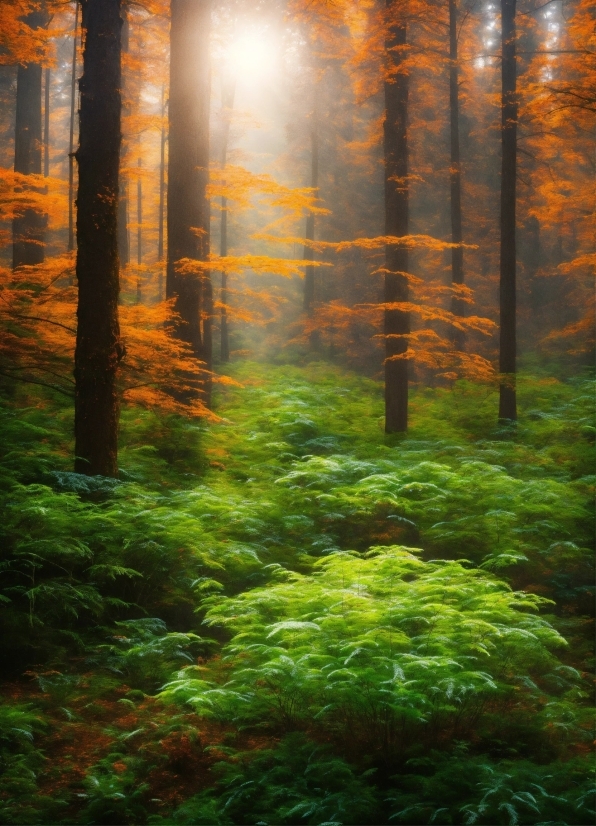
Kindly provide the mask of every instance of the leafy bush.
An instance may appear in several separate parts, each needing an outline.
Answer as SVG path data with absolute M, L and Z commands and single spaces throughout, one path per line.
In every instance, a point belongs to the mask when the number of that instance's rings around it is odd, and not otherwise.
M 116 622 L 117 634 L 113 634 L 111 642 L 97 647 L 95 654 L 87 660 L 88 665 L 101 666 L 123 678 L 133 689 L 155 692 L 181 661 L 193 663 L 194 660 L 189 651 L 205 651 L 210 642 L 192 633 L 168 633 L 164 622 L 156 618 Z
M 391 809 L 390 822 L 409 824 L 460 824 L 484 826 L 527 824 L 533 826 L 544 826 L 558 824 L 575 824 L 581 826 L 594 820 L 594 777 L 587 761 L 572 761 L 541 766 L 525 761 L 504 761 L 496 763 L 466 755 L 465 749 L 459 748 L 449 758 L 435 753 L 421 759 L 409 761 L 404 773 L 394 779 L 394 791 L 387 801 Z
M 0 823 L 11 824 L 35 824 L 45 817 L 52 819 L 62 806 L 62 801 L 58 798 L 51 799 L 38 793 L 38 776 L 44 765 L 45 757 L 34 742 L 34 735 L 42 732 L 48 726 L 39 713 L 29 704 L 18 704 L 0 703 Z
M 326 749 L 309 741 L 301 733 L 285 737 L 276 748 L 230 754 L 229 759 L 216 764 L 213 771 L 217 778 L 215 786 L 188 800 L 168 817 L 150 819 L 149 823 L 198 824 L 213 826 L 229 824 L 338 824 L 378 824 L 379 808 L 375 789 L 368 784 L 366 774 L 359 777 L 346 762 Z
M 317 562 L 314 576 L 288 575 L 286 582 L 248 591 L 234 598 L 212 597 L 206 623 L 227 627 L 234 636 L 223 649 L 223 658 L 212 666 L 184 669 L 161 693 L 162 698 L 189 702 L 202 713 L 240 725 L 267 725 L 280 732 L 304 729 L 331 736 L 345 748 L 394 760 L 426 748 L 464 738 L 489 744 L 503 728 L 503 715 L 507 715 L 508 741 L 512 747 L 522 749 L 529 736 L 539 740 L 552 716 L 562 715 L 566 700 L 578 696 L 577 673 L 558 662 L 552 651 L 566 644 L 556 631 L 534 612 L 545 602 L 538 596 L 510 590 L 503 582 L 456 562 L 424 562 L 408 548 L 375 548 L 364 557 L 339 552 Z

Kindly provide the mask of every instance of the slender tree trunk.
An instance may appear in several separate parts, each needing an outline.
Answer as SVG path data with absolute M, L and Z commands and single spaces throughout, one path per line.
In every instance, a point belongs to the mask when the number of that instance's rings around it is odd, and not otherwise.
M 500 388 L 499 419 L 517 420 L 516 395 L 516 188 L 517 132 L 518 107 L 516 86 L 517 76 L 516 53 L 516 0 L 501 0 L 502 28 L 502 143 L 500 273 L 500 355 L 499 366 L 502 377 Z
M 18 65 L 17 76 L 14 171 L 25 175 L 42 174 L 42 67 L 38 64 Z M 34 265 L 44 262 L 44 231 L 47 220 L 43 214 L 27 208 L 23 214 L 13 220 L 13 269 L 23 265 Z M 47 14 L 42 10 L 28 14 L 26 21 L 31 29 L 37 29 L 47 25 Z
M 407 40 L 407 26 L 395 20 L 398 5 L 397 0 L 386 0 L 389 18 L 389 27 L 385 45 L 389 72 L 385 85 L 384 155 L 385 163 L 385 234 L 400 237 L 408 234 L 409 213 L 407 124 L 409 80 L 407 71 L 403 70 L 404 50 Z M 384 281 L 385 389 L 385 433 L 406 432 L 408 421 L 408 360 L 402 357 L 407 351 L 410 322 L 409 313 L 392 305 L 408 301 L 408 250 L 396 245 L 387 245 L 386 250 L 386 272 Z
M 142 265 L 142 184 L 141 175 L 139 174 L 137 182 L 137 268 L 137 279 L 136 302 L 141 304 L 142 298 L 141 269 Z M 142 167 L 142 158 L 138 157 L 138 165 L 139 171 Z
M 220 328 L 220 358 L 222 363 L 228 363 L 230 359 L 228 319 L 227 314 L 227 273 L 222 270 L 221 277 L 221 284 L 220 301 L 221 305 Z M 222 257 L 227 255 L 227 198 L 222 195 L 221 204 L 222 213 L 221 218 L 221 236 L 220 253 Z
M 48 177 L 50 170 L 50 156 L 49 152 L 50 144 L 50 95 L 51 73 L 50 67 L 45 69 L 44 94 L 44 138 L 43 142 L 44 152 L 44 158 L 43 171 L 44 177 Z
M 168 248 L 166 290 L 167 298 L 175 298 L 174 307 L 180 318 L 174 333 L 190 345 L 196 358 L 204 364 L 196 370 L 211 371 L 211 283 L 208 271 L 201 276 L 182 275 L 176 271 L 176 263 L 183 258 L 206 261 L 209 249 L 209 206 L 206 194 L 209 160 L 209 117 L 210 95 L 209 54 L 210 0 L 171 0 L 168 193 L 167 198 L 167 238 Z M 211 387 L 210 374 L 204 373 L 202 396 L 204 402 L 210 406 Z
M 318 125 L 315 111 L 313 115 L 313 122 L 311 132 L 311 177 L 310 186 L 315 190 L 318 186 L 319 156 Z M 315 267 L 310 263 L 305 269 L 303 304 L 304 312 L 311 316 L 314 310 L 315 292 Z M 311 211 L 306 218 L 305 237 L 306 241 L 315 242 L 315 215 Z M 308 243 L 304 245 L 303 260 L 312 262 L 314 258 L 314 250 Z
M 450 159 L 451 163 L 450 174 L 450 202 L 452 243 L 462 245 L 461 180 L 460 148 L 459 135 L 459 76 L 458 53 L 457 12 L 457 0 L 449 0 L 450 67 Z M 452 285 L 460 285 L 464 283 L 463 250 L 460 246 L 451 250 Z M 454 294 L 451 307 L 453 314 L 460 317 L 465 315 L 465 303 Z M 456 347 L 462 350 L 465 339 L 463 332 L 453 328 L 453 340 Z
M 164 248 L 164 212 L 165 190 L 165 152 L 167 136 L 165 122 L 166 109 L 165 94 L 165 86 L 162 85 L 161 107 L 162 121 L 161 133 L 160 154 L 159 188 L 158 243 L 158 264 L 159 268 L 158 285 L 158 298 L 160 302 L 163 298 L 163 270 Z
M 68 239 L 68 251 L 74 250 L 75 244 L 74 198 L 74 142 L 75 120 L 76 96 L 77 56 L 78 23 L 79 17 L 79 0 L 75 4 L 75 16 L 73 36 L 73 48 L 71 72 L 71 99 L 70 116 L 69 139 L 69 171 L 68 224 L 69 228 Z
M 80 141 L 76 156 L 79 172 L 77 203 L 77 253 L 76 270 L 78 282 L 77 335 L 75 354 L 75 471 L 91 475 L 115 476 L 117 472 L 117 435 L 119 408 L 116 384 L 118 365 L 123 354 L 118 317 L 119 274 L 117 225 L 119 164 L 121 135 L 121 85 L 120 0 L 82 0 L 82 26 L 85 31 L 82 76 L 80 80 Z
M 227 313 L 227 272 L 221 271 L 221 284 L 220 301 L 221 305 L 220 328 L 220 358 L 222 363 L 228 363 L 230 359 L 228 318 Z M 227 153 L 229 137 L 231 110 L 233 109 L 236 83 L 235 78 L 223 89 L 222 98 L 222 106 L 224 110 L 224 131 L 222 145 L 221 165 L 224 170 L 227 162 Z M 220 252 L 221 257 L 226 256 L 228 251 L 227 224 L 228 213 L 227 208 L 227 198 L 223 195 L 221 201 Z
M 124 267 L 130 263 L 130 243 L 128 221 L 128 182 L 121 171 L 119 180 L 120 196 L 118 206 L 118 238 L 120 266 Z M 128 12 L 123 3 L 122 12 L 123 21 L 121 33 L 121 43 L 122 53 L 127 53 L 129 49 L 130 35 L 130 28 Z M 127 146 L 128 134 L 123 139 L 121 146 L 121 156 L 120 161 L 121 169 L 126 166 Z M 123 73 L 122 85 L 123 107 L 123 114 L 127 115 L 129 106 L 126 101 L 126 73 Z

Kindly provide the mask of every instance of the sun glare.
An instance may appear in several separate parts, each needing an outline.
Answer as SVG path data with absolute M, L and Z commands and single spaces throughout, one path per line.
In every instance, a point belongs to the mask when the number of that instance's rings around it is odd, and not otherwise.
M 228 51 L 230 65 L 233 66 L 239 78 L 248 77 L 252 80 L 265 77 L 274 70 L 277 56 L 277 47 L 271 32 L 255 28 L 245 30 L 238 34 Z

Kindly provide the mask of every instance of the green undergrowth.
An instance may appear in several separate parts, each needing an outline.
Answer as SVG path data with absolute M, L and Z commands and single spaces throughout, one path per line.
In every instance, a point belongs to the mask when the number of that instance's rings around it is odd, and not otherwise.
M 119 479 L 87 478 L 70 472 L 70 410 L 32 396 L 1 405 L 0 629 L 7 697 L 0 709 L 0 823 L 379 823 L 578 824 L 590 822 L 587 681 L 590 672 L 594 465 L 593 381 L 519 377 L 520 422 L 514 428 L 496 424 L 497 393 L 464 381 L 451 388 L 413 389 L 408 435 L 384 435 L 380 385 L 323 363 L 301 368 L 244 363 L 231 369 L 238 386 L 225 385 L 215 399 L 220 421 L 211 425 L 138 410 L 123 411 Z

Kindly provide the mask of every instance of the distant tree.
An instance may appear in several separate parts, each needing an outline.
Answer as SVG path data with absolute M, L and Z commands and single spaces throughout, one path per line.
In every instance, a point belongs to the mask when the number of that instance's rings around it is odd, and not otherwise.
M 77 332 L 75 355 L 75 471 L 91 475 L 115 476 L 117 472 L 117 433 L 119 409 L 116 381 L 119 363 L 123 355 L 118 316 L 119 274 L 117 225 L 119 164 L 121 136 L 121 31 L 120 0 L 82 0 L 82 27 L 84 31 L 83 74 L 80 80 L 80 141 L 76 156 L 79 172 L 77 203 L 77 248 L 76 271 L 78 283 Z
M 77 48 L 79 32 L 79 2 L 76 0 L 75 5 L 75 13 L 73 33 L 72 56 L 70 83 L 70 112 L 69 135 L 69 152 L 68 156 L 69 166 L 69 193 L 68 216 L 68 250 L 71 251 L 75 249 L 75 215 L 74 192 L 74 182 L 75 160 L 74 156 L 75 134 L 76 94 L 77 66 Z
M 128 135 L 124 134 L 121 146 L 121 170 L 119 181 L 120 196 L 119 200 L 118 223 L 119 255 L 120 266 L 123 267 L 129 264 L 130 259 L 128 219 L 128 183 L 122 172 L 122 168 L 126 166 L 127 158 L 127 143 Z M 123 21 L 121 33 L 121 46 L 123 55 L 129 52 L 130 31 L 129 11 L 123 3 L 122 13 Z M 122 78 L 123 114 L 127 114 L 129 107 L 127 100 L 127 79 L 125 69 Z
M 313 79 L 312 83 L 313 107 L 310 117 L 310 178 L 309 184 L 315 193 L 319 184 L 319 139 L 318 108 L 317 101 L 319 90 L 317 80 L 317 61 L 316 54 L 312 54 L 312 69 Z M 309 315 L 313 314 L 315 299 L 315 268 L 310 262 L 305 268 L 303 302 L 303 311 Z M 310 211 L 306 219 L 305 232 L 304 259 L 309 262 L 314 261 L 314 251 L 312 245 L 315 239 L 315 225 L 316 217 L 314 212 Z
M 221 156 L 221 167 L 225 170 L 227 159 L 231 113 L 233 108 L 236 83 L 236 78 L 223 76 L 222 81 L 222 104 L 223 130 Z M 221 274 L 220 311 L 220 358 L 222 363 L 227 363 L 230 359 L 228 315 L 227 273 L 223 269 Z M 228 255 L 228 210 L 227 197 L 224 193 L 221 198 L 220 249 L 221 258 Z
M 458 16 L 457 0 L 449 0 L 449 55 L 450 59 L 449 74 L 450 122 L 450 201 L 451 235 L 452 243 L 459 246 L 454 246 L 451 251 L 452 285 L 460 285 L 464 283 L 462 236 L 461 177 L 459 122 L 459 75 L 458 52 Z M 465 305 L 455 294 L 452 299 L 452 312 L 458 316 L 464 315 Z M 454 326 L 453 332 L 455 342 L 459 347 L 463 346 L 463 335 Z
M 19 63 L 17 74 L 14 171 L 26 175 L 42 175 L 42 67 L 40 62 Z M 23 265 L 34 265 L 44 262 L 44 230 L 46 221 L 43 214 L 27 208 L 23 213 L 13 219 L 13 269 Z M 45 27 L 48 21 L 47 11 L 43 7 L 27 15 L 25 22 L 32 31 Z
M 500 344 L 499 367 L 502 378 L 500 386 L 499 419 L 516 421 L 517 417 L 515 376 L 516 372 L 516 199 L 518 102 L 517 96 L 516 23 L 516 0 L 501 0 L 502 57 L 501 130 L 502 157 L 501 164 L 500 263 Z
M 409 212 L 408 155 L 408 139 L 407 132 L 409 77 L 404 63 L 407 46 L 407 27 L 402 5 L 396 0 L 386 0 L 387 14 L 387 27 L 385 43 L 386 71 L 384 88 L 385 94 L 384 141 L 385 219 L 385 235 L 399 237 L 408 235 Z M 410 317 L 408 312 L 396 306 L 408 301 L 408 249 L 404 246 L 389 243 L 386 247 L 386 269 L 384 280 L 385 391 L 385 432 L 390 433 L 406 431 L 408 422 L 408 362 L 405 356 L 408 347 L 407 336 L 410 331 Z
M 211 385 L 209 374 L 212 364 L 211 316 L 212 310 L 211 279 L 208 271 L 192 274 L 180 272 L 177 266 L 181 259 L 206 260 L 209 252 L 209 205 L 206 193 L 209 175 L 209 118 L 210 96 L 209 41 L 211 0 L 171 0 L 168 187 L 167 198 L 167 262 L 166 297 L 172 299 L 180 320 L 175 327 L 175 335 L 189 344 L 197 360 L 203 363 L 196 370 L 204 370 L 203 401 L 210 407 Z

